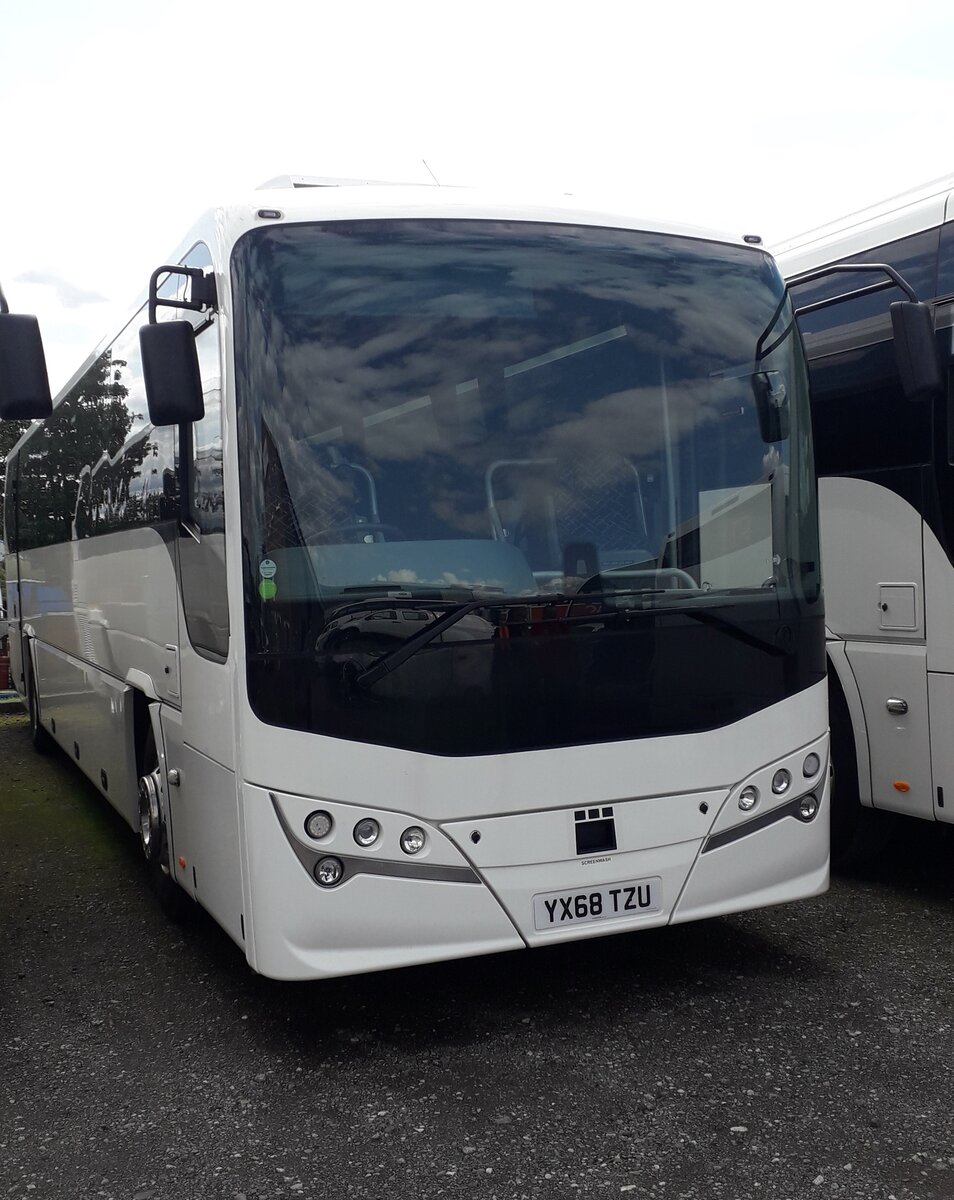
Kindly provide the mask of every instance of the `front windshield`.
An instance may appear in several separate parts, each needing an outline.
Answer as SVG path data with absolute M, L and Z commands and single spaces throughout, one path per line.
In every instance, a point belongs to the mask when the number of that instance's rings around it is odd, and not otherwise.
M 353 678 L 416 636 L 422 649 L 366 692 L 369 713 L 387 704 L 459 703 L 468 692 L 495 708 L 500 645 L 535 623 L 553 635 L 558 601 L 599 592 L 590 612 L 564 610 L 559 638 L 581 644 L 639 626 L 658 651 L 660 614 L 668 612 L 697 647 L 702 627 L 712 639 L 739 643 L 691 614 L 716 607 L 736 630 L 768 620 L 752 637 L 774 646 L 775 630 L 818 600 L 818 560 L 803 363 L 778 271 L 762 251 L 656 234 L 535 224 L 421 220 L 344 222 L 259 229 L 239 242 L 234 259 L 238 358 L 237 387 L 243 443 L 243 526 L 250 686 L 253 706 L 267 721 L 403 746 L 408 738 L 354 717 Z M 480 724 L 497 732 L 419 745 L 438 752 L 473 753 L 524 747 L 493 711 L 481 711 Z M 615 719 L 558 740 L 603 740 L 639 732 Z M 465 602 L 468 608 L 436 637 L 419 638 L 420 629 Z M 464 643 L 482 662 L 473 686 L 466 680 Z M 537 600 L 539 620 L 524 615 L 505 601 Z M 279 677 L 285 680 L 286 701 L 266 700 Z M 535 665 L 546 672 L 564 650 Z

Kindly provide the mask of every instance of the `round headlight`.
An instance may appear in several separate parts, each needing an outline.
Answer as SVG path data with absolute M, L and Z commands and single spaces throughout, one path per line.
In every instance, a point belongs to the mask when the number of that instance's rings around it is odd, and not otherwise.
M 737 804 L 742 811 L 749 811 L 755 807 L 759 799 L 759 790 L 753 785 L 749 785 L 741 790 Z
M 358 822 L 355 826 L 353 832 L 353 836 L 356 843 L 362 847 L 370 847 L 377 841 L 380 834 L 380 827 L 378 822 L 371 818 L 366 818 Z
M 810 778 L 817 774 L 820 768 L 821 763 L 819 755 L 815 753 L 811 753 L 805 757 L 803 765 L 803 774 L 806 778 Z
M 332 857 L 326 857 L 319 860 L 314 869 L 314 874 L 317 882 L 324 887 L 333 887 L 342 879 L 344 872 L 344 867 L 339 859 Z
M 414 855 L 419 853 L 424 847 L 426 840 L 426 836 L 422 828 L 416 827 L 410 827 L 402 833 L 400 840 L 400 844 L 403 851 L 409 855 Z
M 782 768 L 775 772 L 772 781 L 772 790 L 774 794 L 781 795 L 788 791 L 792 781 L 792 777 L 790 772 L 786 769 Z
M 330 814 L 325 811 L 319 810 L 312 813 L 306 818 L 304 826 L 306 834 L 311 838 L 317 840 L 327 837 L 333 828 L 333 820 Z
M 818 810 L 818 801 L 814 794 L 809 793 L 801 798 L 798 805 L 799 816 L 806 821 L 813 819 Z

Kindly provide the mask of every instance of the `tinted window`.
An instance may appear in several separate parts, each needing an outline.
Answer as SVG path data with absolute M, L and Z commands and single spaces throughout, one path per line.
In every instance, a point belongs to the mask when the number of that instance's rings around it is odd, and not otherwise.
M 837 305 L 799 316 L 799 325 L 810 357 L 834 352 L 849 343 L 853 344 L 890 337 L 889 304 L 906 297 L 900 289 L 890 289 L 851 299 Z M 882 245 L 835 262 L 872 264 L 885 263 L 900 273 L 922 301 L 932 299 L 936 291 L 939 228 Z M 796 309 L 818 300 L 845 294 L 883 281 L 885 276 L 867 272 L 837 274 L 791 289 Z
M 851 299 L 798 317 L 810 363 L 811 397 L 817 471 L 819 475 L 847 474 L 926 463 L 931 459 L 931 406 L 909 403 L 902 393 L 893 351 L 889 306 L 893 301 L 906 298 L 898 288 L 892 288 Z M 845 262 L 886 263 L 897 269 L 921 299 L 934 296 L 939 231 L 935 229 L 854 255 Z M 842 295 L 881 281 L 881 277 L 862 272 L 838 274 L 791 289 L 796 309 L 819 299 Z
M 823 660 L 806 372 L 783 286 L 774 263 L 759 251 L 632 231 L 476 221 L 367 221 L 262 228 L 239 240 L 233 258 L 249 698 L 258 717 L 274 724 L 436 754 L 482 754 L 668 734 L 728 723 L 816 681 Z

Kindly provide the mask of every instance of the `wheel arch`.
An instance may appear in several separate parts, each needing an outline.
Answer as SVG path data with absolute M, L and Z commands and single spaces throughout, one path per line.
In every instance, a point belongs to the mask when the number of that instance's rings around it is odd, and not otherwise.
M 871 765 L 866 722 L 862 697 L 847 655 L 847 646 L 845 642 L 829 636 L 826 645 L 829 673 L 829 689 L 837 688 L 848 712 L 853 734 L 858 780 L 858 794 L 861 805 L 872 808 Z

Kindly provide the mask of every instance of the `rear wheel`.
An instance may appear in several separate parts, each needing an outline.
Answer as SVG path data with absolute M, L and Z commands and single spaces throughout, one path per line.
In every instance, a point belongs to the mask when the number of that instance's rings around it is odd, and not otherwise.
M 190 897 L 177 883 L 172 873 L 168 833 L 162 802 L 162 776 L 154 733 L 150 722 L 143 741 L 142 756 L 142 774 L 139 779 L 139 834 L 141 847 L 149 865 L 152 880 L 161 908 L 171 920 L 182 921 L 192 909 Z

